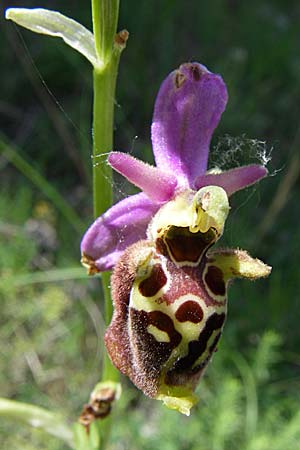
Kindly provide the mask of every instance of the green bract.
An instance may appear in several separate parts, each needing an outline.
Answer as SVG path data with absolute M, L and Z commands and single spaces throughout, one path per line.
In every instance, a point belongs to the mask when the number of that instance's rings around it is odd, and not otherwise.
M 99 60 L 96 53 L 95 46 L 94 37 L 92 33 L 82 25 L 74 20 L 65 16 L 58 12 L 40 8 L 26 9 L 28 8 L 11 8 L 6 11 L 5 17 L 10 20 L 34 32 L 47 35 L 61 38 L 70 46 L 86 57 L 94 67 L 99 67 L 103 66 L 103 61 Z

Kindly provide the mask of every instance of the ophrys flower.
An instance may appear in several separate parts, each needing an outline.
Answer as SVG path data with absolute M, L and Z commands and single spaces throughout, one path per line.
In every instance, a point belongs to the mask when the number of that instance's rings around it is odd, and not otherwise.
M 156 168 L 123 153 L 113 151 L 108 158 L 109 164 L 131 182 L 140 188 L 142 192 L 124 199 L 112 207 L 89 228 L 81 242 L 82 260 L 91 274 L 114 268 L 112 279 L 112 296 L 115 310 L 112 321 L 105 335 L 106 346 L 113 363 L 149 396 L 163 400 L 166 405 L 187 414 L 195 401 L 194 390 L 218 343 L 226 316 L 227 304 L 226 291 L 229 280 L 235 277 L 257 278 L 269 274 L 270 268 L 258 260 L 252 259 L 246 252 L 238 250 L 210 250 L 211 246 L 221 237 L 229 209 L 228 197 L 235 192 L 258 181 L 268 173 L 265 167 L 255 164 L 232 169 L 225 172 L 215 170 L 206 173 L 211 136 L 227 104 L 227 89 L 221 77 L 208 71 L 204 66 L 197 63 L 186 63 L 169 75 L 161 86 L 155 105 L 152 127 L 152 141 Z

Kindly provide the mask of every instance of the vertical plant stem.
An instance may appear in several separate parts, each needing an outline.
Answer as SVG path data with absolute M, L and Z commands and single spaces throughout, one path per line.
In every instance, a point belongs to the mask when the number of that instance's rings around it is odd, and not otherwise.
M 96 218 L 103 214 L 112 204 L 112 169 L 106 162 L 108 153 L 113 149 L 113 125 L 116 81 L 120 54 L 125 46 L 128 34 L 125 30 L 116 36 L 119 7 L 119 0 L 91 0 L 93 28 L 96 52 L 99 64 L 94 67 L 93 76 L 94 97 L 93 112 L 93 197 L 94 217 Z M 105 272 L 101 276 L 105 308 L 105 320 L 106 326 L 110 323 L 113 311 L 110 293 L 110 272 Z M 112 418 L 109 416 L 99 423 L 96 431 L 98 438 L 97 448 L 101 450 L 106 447 L 110 432 Z M 119 372 L 112 364 L 106 352 L 105 354 L 102 367 L 101 382 L 119 380 Z
M 93 73 L 94 87 L 93 128 L 93 195 L 94 217 L 96 218 L 105 212 L 112 204 L 112 171 L 106 162 L 108 152 L 112 150 L 113 142 L 113 116 L 115 89 L 118 61 L 111 61 L 100 71 L 95 68 Z M 107 326 L 110 321 L 112 313 L 112 304 L 109 287 L 110 277 L 110 272 L 105 272 L 101 277 L 105 311 L 105 322 Z M 118 372 L 112 364 L 106 352 L 103 357 L 102 373 L 99 381 L 113 380 L 117 381 L 119 377 Z M 107 418 L 103 424 L 98 428 L 100 434 L 99 445 L 99 450 L 106 447 L 107 442 L 110 431 L 110 418 Z
M 93 117 L 93 195 L 94 217 L 98 217 L 106 211 L 112 204 L 112 172 L 111 167 L 107 165 L 107 155 L 113 148 L 113 126 L 116 80 L 120 55 L 124 46 L 117 44 L 115 40 L 119 5 L 119 0 L 92 0 L 92 13 L 96 52 L 99 60 L 103 63 L 93 69 L 94 94 Z M 106 325 L 110 324 L 113 308 L 110 293 L 110 272 L 105 272 L 101 276 L 105 307 L 105 321 Z M 106 352 L 105 354 L 102 367 L 101 382 L 119 380 L 119 372 L 112 364 Z M 111 427 L 111 416 L 99 424 L 99 450 L 106 447 Z
M 94 105 L 93 128 L 93 187 L 94 217 L 98 217 L 106 211 L 112 204 L 112 174 L 111 167 L 106 164 L 107 152 L 111 151 L 113 144 L 113 126 L 114 106 L 116 79 L 119 59 L 119 55 L 114 55 L 106 66 L 100 71 L 94 70 Z M 104 297 L 105 315 L 105 322 L 107 326 L 110 322 L 112 313 L 112 304 L 109 285 L 110 279 L 110 272 L 102 273 L 102 289 Z M 112 364 L 106 352 L 103 361 L 101 381 L 105 381 L 109 380 L 116 381 L 119 379 L 119 372 Z
M 93 73 L 94 81 L 94 97 L 93 120 L 93 194 L 94 216 L 96 218 L 105 212 L 112 204 L 112 173 L 111 169 L 106 162 L 108 152 L 112 150 L 113 140 L 112 132 L 113 128 L 113 113 L 114 91 L 115 84 L 111 81 L 112 69 L 111 64 L 109 64 L 103 70 L 99 71 L 95 68 Z
M 103 59 L 104 63 L 109 58 L 112 48 L 112 44 L 116 33 L 119 9 L 119 0 L 92 0 L 92 12 L 93 30 L 95 41 L 96 52 L 99 59 Z
M 112 204 L 112 171 L 110 166 L 106 162 L 108 152 L 112 150 L 113 144 L 113 127 L 114 105 L 116 81 L 120 51 L 114 51 L 110 61 L 101 71 L 94 69 L 94 106 L 93 129 L 93 187 L 94 215 L 95 219 L 105 212 Z M 102 276 L 103 291 L 105 299 L 105 320 L 107 325 L 110 321 L 112 312 L 112 306 L 110 296 L 109 284 L 110 274 L 105 272 Z M 112 368 L 109 372 L 113 373 L 116 369 Z M 106 377 L 101 381 L 105 381 L 110 378 Z M 104 372 L 109 375 L 106 370 Z
M 94 212 L 95 218 L 104 213 L 112 204 L 112 172 L 110 166 L 106 164 L 107 154 L 113 148 L 113 118 L 116 80 L 119 58 L 119 50 L 112 53 L 111 61 L 101 70 L 94 70 L 94 99 L 93 132 L 93 190 Z M 109 286 L 110 273 L 104 273 L 102 276 L 102 283 L 105 302 L 105 321 L 107 325 L 110 323 L 112 312 L 112 305 Z M 105 355 L 103 367 L 102 381 L 111 380 L 116 381 L 119 377 L 118 372 L 111 363 L 107 355 Z
M 108 325 L 111 321 L 113 309 L 110 294 L 110 272 L 106 272 L 102 274 L 102 285 L 104 294 L 105 304 L 105 323 Z M 103 360 L 102 381 L 113 381 L 117 382 L 119 379 L 119 371 L 113 366 L 111 361 L 106 351 Z
M 112 169 L 107 163 L 107 154 L 113 149 L 113 127 L 116 81 L 120 56 L 125 45 L 128 34 L 126 31 L 124 41 L 120 40 L 116 41 L 116 33 L 119 5 L 119 0 L 92 0 L 92 13 L 96 52 L 99 60 L 103 62 L 99 68 L 95 67 L 93 73 L 94 98 L 93 113 L 93 195 L 94 217 L 97 218 L 107 210 L 112 204 Z M 105 320 L 107 326 L 110 323 L 112 315 L 112 304 L 110 294 L 110 273 L 104 273 L 102 276 L 102 284 L 105 303 Z M 104 358 L 102 376 L 101 382 L 111 380 L 116 382 L 119 378 L 119 374 L 106 354 Z

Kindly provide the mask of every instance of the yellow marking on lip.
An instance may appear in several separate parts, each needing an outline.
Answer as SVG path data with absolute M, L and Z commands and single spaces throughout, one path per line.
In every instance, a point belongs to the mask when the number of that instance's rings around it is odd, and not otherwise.
M 155 338 L 157 342 L 161 342 L 170 343 L 170 338 L 167 332 L 161 330 L 154 326 L 155 325 L 150 324 L 147 328 L 147 332 L 149 333 Z

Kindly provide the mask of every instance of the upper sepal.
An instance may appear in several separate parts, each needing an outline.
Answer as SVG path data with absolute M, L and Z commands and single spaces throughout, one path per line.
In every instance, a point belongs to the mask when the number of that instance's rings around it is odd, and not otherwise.
M 196 177 L 206 171 L 210 141 L 213 132 L 216 127 L 225 108 L 228 96 L 226 87 L 221 77 L 208 71 L 205 66 L 197 63 L 187 63 L 182 65 L 168 76 L 162 84 L 156 100 L 152 126 L 152 136 L 153 150 L 157 166 L 163 170 L 174 173 L 183 185 L 194 188 L 193 183 Z

